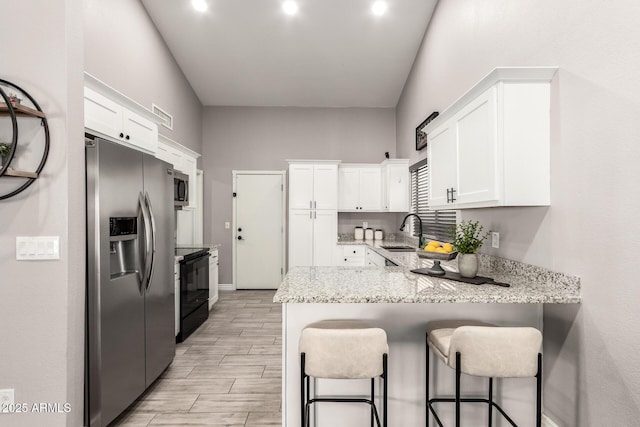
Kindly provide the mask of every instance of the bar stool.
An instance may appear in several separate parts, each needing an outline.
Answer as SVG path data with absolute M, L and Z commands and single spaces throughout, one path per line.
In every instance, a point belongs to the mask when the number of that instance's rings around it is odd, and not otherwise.
M 455 426 L 460 427 L 460 402 L 488 403 L 488 425 L 492 426 L 492 414 L 494 406 L 513 427 L 517 425 L 493 399 L 493 378 L 524 378 L 535 377 L 537 381 L 537 393 L 536 426 L 541 427 L 542 357 L 540 350 L 543 336 L 537 329 L 529 327 L 498 327 L 484 322 L 456 320 L 452 321 L 437 321 L 428 323 L 426 337 L 427 346 L 426 369 L 426 423 L 428 427 L 430 411 L 439 426 L 443 425 L 433 406 L 434 403 L 443 402 L 455 403 Z M 456 372 L 455 398 L 429 398 L 429 352 L 430 348 L 439 359 Z M 488 398 L 460 398 L 460 382 L 462 373 L 469 375 L 489 378 Z
M 389 350 L 385 331 L 379 328 L 373 328 L 362 322 L 349 320 L 326 320 L 307 325 L 301 334 L 299 344 L 301 368 L 301 426 L 310 426 L 309 411 L 312 404 L 320 402 L 364 403 L 371 405 L 371 423 L 373 427 L 374 417 L 378 427 L 381 427 L 380 419 L 374 400 L 375 377 L 383 378 L 383 399 L 382 426 L 387 427 L 387 356 Z M 315 397 L 310 399 L 309 377 L 329 379 L 371 379 L 371 399 L 345 397 L 341 398 Z

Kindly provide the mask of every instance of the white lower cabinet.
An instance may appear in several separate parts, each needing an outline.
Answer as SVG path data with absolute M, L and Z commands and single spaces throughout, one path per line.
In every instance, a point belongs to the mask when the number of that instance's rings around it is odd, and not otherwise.
M 336 260 L 335 265 L 340 266 L 365 266 L 365 246 L 361 245 L 338 245 L 336 252 Z
M 331 210 L 290 210 L 289 215 L 289 268 L 300 266 L 331 266 L 334 262 L 334 252 L 337 240 L 337 211 Z
M 219 263 L 218 250 L 214 249 L 210 251 L 209 266 L 209 311 L 218 300 L 219 298 L 218 283 Z
M 384 267 L 386 265 L 386 261 L 384 257 L 367 247 L 366 252 L 366 265 L 369 266 L 380 266 Z

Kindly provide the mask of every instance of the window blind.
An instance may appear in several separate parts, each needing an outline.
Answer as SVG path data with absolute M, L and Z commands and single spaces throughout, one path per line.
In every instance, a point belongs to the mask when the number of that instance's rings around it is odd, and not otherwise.
M 423 224 L 423 234 L 429 239 L 452 242 L 451 232 L 456 225 L 456 210 L 440 210 L 438 211 L 430 210 L 428 204 L 428 191 L 429 185 L 428 178 L 427 160 L 425 159 L 410 167 L 411 185 L 411 212 L 419 215 Z M 412 216 L 411 232 L 413 236 L 418 236 L 419 230 L 419 224 L 416 218 Z

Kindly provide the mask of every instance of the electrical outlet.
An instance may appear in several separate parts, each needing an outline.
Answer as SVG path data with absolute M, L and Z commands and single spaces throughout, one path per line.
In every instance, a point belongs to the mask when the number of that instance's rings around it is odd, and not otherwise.
M 368 222 L 364 221 L 363 222 L 363 229 L 369 228 L 368 227 Z
M 492 247 L 495 248 L 499 248 L 499 243 L 500 239 L 499 232 L 493 232 L 491 233 L 492 241 Z
M 14 389 L 0 389 L 0 412 L 9 412 L 9 407 L 15 403 L 14 398 Z
M 225 229 L 230 229 L 230 222 L 225 222 Z

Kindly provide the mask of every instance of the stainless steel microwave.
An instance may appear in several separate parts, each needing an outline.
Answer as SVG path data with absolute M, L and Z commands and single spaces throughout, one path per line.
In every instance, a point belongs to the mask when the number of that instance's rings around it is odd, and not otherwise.
M 189 179 L 188 175 L 181 173 L 177 171 L 174 171 L 174 206 L 177 208 L 181 208 L 189 204 Z

